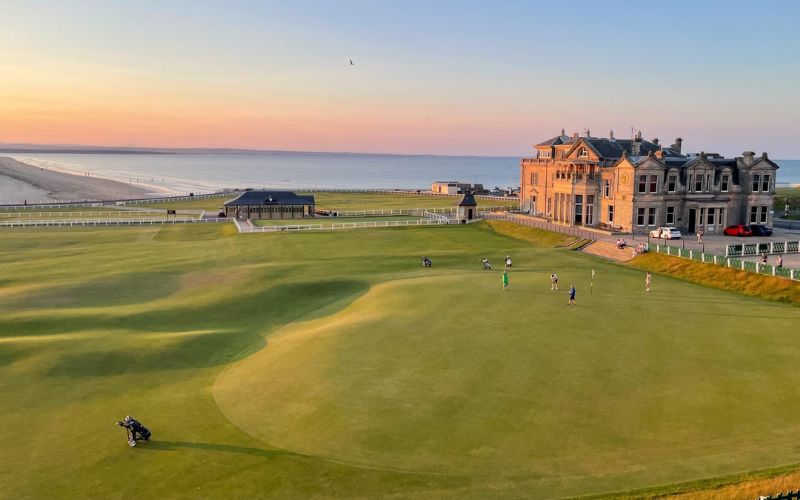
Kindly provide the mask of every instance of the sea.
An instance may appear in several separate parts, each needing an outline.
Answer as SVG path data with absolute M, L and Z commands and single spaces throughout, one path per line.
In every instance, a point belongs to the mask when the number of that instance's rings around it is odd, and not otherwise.
M 19 161 L 40 167 L 70 173 L 110 179 L 141 186 L 153 192 L 172 194 L 198 193 L 228 188 L 307 189 L 428 189 L 433 181 L 457 181 L 483 184 L 486 188 L 519 186 L 519 157 L 450 156 L 274 152 L 226 153 L 128 154 L 36 153 L 10 155 Z M 800 160 L 776 160 L 780 167 L 776 181 L 782 186 L 800 184 Z
M 30 154 L 9 154 L 16 160 L 39 167 L 69 173 L 111 179 L 166 193 L 178 194 L 244 187 L 278 189 L 429 189 L 433 181 L 458 181 L 483 184 L 486 188 L 519 186 L 519 157 L 437 156 L 319 153 L 286 153 L 280 152 L 220 154 L 56 154 L 39 152 Z

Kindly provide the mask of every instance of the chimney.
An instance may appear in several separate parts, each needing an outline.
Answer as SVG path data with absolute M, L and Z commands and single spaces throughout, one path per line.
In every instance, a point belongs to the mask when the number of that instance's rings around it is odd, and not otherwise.
M 613 128 L 609 133 L 609 139 L 610 141 L 614 141 L 615 140 L 614 135 Z
M 682 137 L 678 137 L 675 139 L 675 143 L 669 148 L 671 149 L 678 153 L 681 153 L 682 141 Z
M 565 136 L 565 130 L 563 127 L 561 130 L 561 134 L 560 134 L 561 136 Z
M 576 139 L 580 136 L 579 135 L 578 132 L 573 132 L 573 138 Z
M 657 138 L 653 138 L 652 141 L 655 145 L 659 145 L 659 139 Z
M 591 137 L 590 131 L 587 127 L 586 132 L 586 137 L 589 138 Z
M 640 155 L 641 150 L 642 136 L 641 131 L 638 131 L 635 136 L 631 143 L 632 155 L 636 156 Z
M 743 153 L 743 163 L 747 166 L 749 166 L 753 164 L 754 158 L 755 153 L 752 151 L 746 151 L 744 152 Z
M 768 156 L 767 152 L 762 152 L 761 158 L 764 159 L 768 159 Z

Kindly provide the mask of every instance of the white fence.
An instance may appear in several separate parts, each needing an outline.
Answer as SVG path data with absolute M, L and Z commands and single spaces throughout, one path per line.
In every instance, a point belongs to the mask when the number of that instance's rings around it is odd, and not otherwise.
M 49 212 L 32 212 L 28 211 L 14 212 L 0 212 L 0 219 L 31 219 L 37 217 L 44 218 L 61 217 L 87 217 L 110 218 L 117 218 L 131 214 L 131 217 L 151 215 L 165 216 L 167 212 L 163 210 L 115 210 L 113 211 L 71 211 Z M 203 211 L 185 211 L 181 210 L 176 213 L 183 214 L 194 214 L 201 215 Z
M 239 193 L 235 190 L 221 190 L 211 192 L 195 193 L 184 195 L 126 200 L 117 199 L 109 200 L 90 200 L 86 199 L 60 200 L 15 201 L 0 205 L 0 210 L 16 210 L 22 208 L 47 208 L 70 207 L 97 207 L 112 203 L 122 204 L 133 203 L 159 203 L 170 201 L 225 197 Z
M 94 226 L 116 226 L 149 225 L 183 224 L 200 223 L 220 223 L 231 221 L 225 218 L 208 218 L 204 219 L 194 218 L 147 219 L 132 219 L 110 219 L 96 220 L 86 219 L 64 220 L 22 220 L 7 222 L 0 222 L 0 228 L 31 227 L 71 227 Z
M 732 244 L 726 245 L 726 256 L 754 256 L 762 254 L 800 253 L 800 241 L 774 241 L 770 242 L 747 243 L 737 244 Z
M 230 198 L 242 193 L 239 191 L 223 191 L 221 192 L 203 193 L 179 196 L 174 196 L 155 198 L 148 198 L 129 200 L 120 200 L 116 201 L 116 205 L 135 205 L 155 203 L 165 203 L 177 201 L 186 201 L 199 199 Z
M 339 189 L 319 188 L 299 189 L 294 190 L 295 192 L 309 194 L 318 193 L 376 193 L 408 195 L 436 196 L 455 197 L 463 197 L 465 194 L 458 194 L 438 193 L 423 189 L 416 190 L 412 189 Z M 477 199 L 486 199 L 512 201 L 518 204 L 520 198 L 513 196 L 479 195 L 472 195 Z
M 655 252 L 689 259 L 705 263 L 718 265 L 764 275 L 769 275 L 794 280 L 800 280 L 800 270 L 792 269 L 770 265 L 755 261 L 731 258 L 728 256 L 719 256 L 698 251 L 658 244 L 648 244 L 648 249 Z
M 575 236 L 580 238 L 593 240 L 597 239 L 598 233 L 593 232 L 579 227 L 562 225 L 524 215 L 510 213 L 504 214 L 485 212 L 481 211 L 480 214 L 482 218 L 489 220 L 497 220 L 504 221 L 544 230 L 554 232 Z
M 450 221 L 443 221 L 439 219 L 426 219 L 399 221 L 375 221 L 323 224 L 297 224 L 274 226 L 252 226 L 243 224 L 239 221 L 234 219 L 237 228 L 240 233 L 266 233 L 286 231 L 321 231 L 349 229 L 377 228 L 388 227 L 424 226 L 446 224 Z

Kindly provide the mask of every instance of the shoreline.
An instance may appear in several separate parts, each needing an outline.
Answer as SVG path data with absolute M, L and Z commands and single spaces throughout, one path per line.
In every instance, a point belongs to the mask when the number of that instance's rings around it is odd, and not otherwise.
M 76 175 L 34 166 L 9 157 L 0 157 L 0 203 L 14 203 L 44 201 L 106 200 L 150 197 L 157 193 L 142 187 L 129 185 L 119 181 L 95 177 Z

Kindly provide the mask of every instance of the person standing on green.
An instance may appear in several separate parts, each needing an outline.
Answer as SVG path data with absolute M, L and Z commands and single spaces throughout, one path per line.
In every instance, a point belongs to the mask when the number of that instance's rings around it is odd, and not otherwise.
M 509 278 L 508 274 L 506 270 L 503 270 L 501 278 L 502 282 L 502 290 L 506 290 L 508 286 L 509 282 Z

